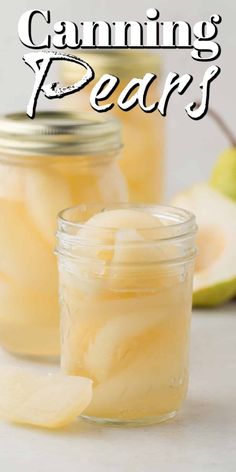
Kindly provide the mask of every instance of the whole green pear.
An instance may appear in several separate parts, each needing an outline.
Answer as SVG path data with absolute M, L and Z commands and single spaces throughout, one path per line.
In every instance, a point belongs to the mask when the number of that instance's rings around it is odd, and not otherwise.
M 210 178 L 210 182 L 211 186 L 225 195 L 236 201 L 236 147 L 232 147 L 221 154 L 214 168 L 213 169 L 212 174 Z

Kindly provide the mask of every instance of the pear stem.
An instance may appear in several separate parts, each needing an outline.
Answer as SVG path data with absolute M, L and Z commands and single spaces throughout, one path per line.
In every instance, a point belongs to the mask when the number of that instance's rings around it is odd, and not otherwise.
M 209 108 L 208 111 L 208 112 L 210 115 L 218 125 L 229 140 L 232 146 L 232 147 L 236 147 L 236 139 L 235 137 L 225 122 L 216 111 Z M 200 106 L 200 103 L 196 102 L 196 105 Z

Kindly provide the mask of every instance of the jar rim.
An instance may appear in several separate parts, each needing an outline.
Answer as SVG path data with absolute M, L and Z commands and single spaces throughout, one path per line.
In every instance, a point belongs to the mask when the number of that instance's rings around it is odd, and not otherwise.
M 58 216 L 58 229 L 56 234 L 58 243 L 56 250 L 56 254 L 61 257 L 67 266 L 66 260 L 72 260 L 81 265 L 86 264 L 90 258 L 96 257 L 96 254 L 100 254 L 102 265 L 109 266 L 109 264 L 116 265 L 130 266 L 131 265 L 136 267 L 144 265 L 152 266 L 156 264 L 172 264 L 177 265 L 189 261 L 194 261 L 196 254 L 196 248 L 194 243 L 197 227 L 194 214 L 184 209 L 170 206 L 144 204 L 116 203 L 105 206 L 96 204 L 84 204 L 69 208 L 61 211 Z M 101 226 L 84 224 L 93 216 L 97 214 L 100 206 L 100 212 L 115 209 L 136 209 L 140 211 L 144 210 L 157 217 L 165 217 L 170 224 L 158 225 L 152 228 L 136 228 L 136 231 L 130 233 L 130 227 L 126 229 L 129 230 L 129 235 L 122 237 L 120 231 L 125 231 L 124 226 L 122 229 L 113 227 L 109 228 Z M 116 262 L 107 260 L 107 254 L 114 253 L 115 241 L 118 231 L 121 238 L 118 243 L 123 247 L 129 248 L 133 247 L 136 250 L 152 250 L 153 257 L 145 261 L 134 260 L 132 263 L 130 261 Z M 76 211 L 88 216 L 82 221 L 75 218 Z M 172 246 L 177 249 L 173 252 L 170 248 Z M 84 234 L 82 230 L 84 226 L 86 230 Z
M 119 120 L 113 117 L 109 117 L 93 112 L 74 112 L 42 111 L 37 113 L 36 117 L 32 120 L 24 113 L 21 112 L 8 114 L 4 116 L 0 117 L 0 152 L 13 155 L 60 156 L 98 155 L 105 152 L 110 152 L 117 151 L 122 147 L 121 132 L 121 126 Z
M 166 225 L 146 229 L 149 233 L 154 230 L 156 235 L 158 236 L 157 241 L 167 241 L 178 238 L 184 237 L 190 234 L 194 234 L 197 230 L 196 219 L 193 213 L 185 209 L 168 205 L 132 203 L 122 203 L 110 203 L 107 205 L 98 204 L 96 203 L 82 204 L 61 210 L 58 215 L 58 234 L 65 234 L 76 238 L 78 231 L 84 227 L 84 224 L 89 220 L 75 220 L 76 212 L 81 214 L 86 212 L 92 216 L 96 214 L 111 210 L 120 209 L 130 209 L 142 211 L 145 211 L 156 217 L 165 217 L 168 221 Z M 90 226 L 86 225 L 93 230 L 101 229 L 106 231 L 113 231 L 118 228 L 112 227 L 107 227 L 92 225 Z M 170 230 L 170 235 L 167 236 L 166 229 Z

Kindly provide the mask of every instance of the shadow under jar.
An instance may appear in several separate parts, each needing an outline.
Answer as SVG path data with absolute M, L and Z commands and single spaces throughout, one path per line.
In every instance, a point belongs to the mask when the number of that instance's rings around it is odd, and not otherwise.
M 92 113 L 76 114 L 44 112 L 31 121 L 25 114 L 13 114 L 0 118 L 0 342 L 3 347 L 14 353 L 33 356 L 54 356 L 59 354 L 59 330 L 58 283 L 56 256 L 54 255 L 56 223 L 57 214 L 61 209 L 83 202 L 95 201 L 105 204 L 110 201 L 126 201 L 127 197 L 126 185 L 119 168 L 118 161 L 121 146 L 120 127 L 118 121 Z
M 157 110 L 152 113 L 144 113 L 137 104 L 131 111 L 125 112 L 117 106 L 117 99 L 125 87 L 134 77 L 142 79 L 146 73 L 153 73 L 158 76 L 149 88 L 146 100 L 148 105 L 156 103 L 159 97 L 159 86 L 161 67 L 159 56 L 155 53 L 146 50 L 142 51 L 136 50 L 129 51 L 125 50 L 98 50 L 79 53 L 79 57 L 87 62 L 94 70 L 96 78 L 82 90 L 75 94 L 65 97 L 60 101 L 60 105 L 63 109 L 82 110 L 91 110 L 90 101 L 91 90 L 103 74 L 112 74 L 120 79 L 120 84 L 109 98 L 100 104 L 114 103 L 114 108 L 105 114 L 113 114 L 121 120 L 123 126 L 122 131 L 124 139 L 124 150 L 121 161 L 121 168 L 128 182 L 130 202 L 159 203 L 163 200 L 164 184 L 164 119 Z M 67 86 L 74 83 L 80 79 L 80 74 L 84 75 L 84 69 L 72 63 L 65 61 L 62 66 L 61 73 L 63 82 Z
M 59 216 L 57 237 L 58 241 L 57 249 L 59 273 L 59 289 L 61 309 L 61 355 L 62 369 L 66 374 L 90 377 L 94 381 L 93 400 L 84 413 L 85 418 L 100 422 L 149 424 L 163 421 L 175 415 L 185 397 L 188 381 L 188 361 L 190 320 L 192 301 L 192 282 L 195 254 L 195 240 L 196 226 L 194 216 L 186 211 L 171 207 L 136 205 L 107 205 L 107 207 L 96 205 L 80 206 L 63 211 Z

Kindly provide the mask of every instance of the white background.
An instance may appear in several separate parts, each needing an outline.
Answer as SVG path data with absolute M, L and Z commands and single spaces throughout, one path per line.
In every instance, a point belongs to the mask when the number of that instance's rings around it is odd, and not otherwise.
M 85 20 L 138 20 L 144 23 L 146 8 L 155 7 L 160 11 L 160 20 L 185 20 L 193 24 L 197 21 L 209 19 L 210 15 L 214 13 L 222 14 L 223 21 L 219 26 L 219 32 L 217 40 L 221 45 L 222 49 L 221 57 L 215 63 L 222 68 L 221 75 L 213 82 L 210 103 L 224 117 L 228 124 L 236 134 L 235 115 L 235 27 L 236 5 L 235 0 L 163 0 L 156 1 L 152 0 L 88 0 L 84 1 L 78 0 L 1 0 L 0 53 L 1 57 L 0 74 L 0 113 L 25 109 L 33 85 L 33 72 L 22 62 L 22 55 L 29 51 L 21 45 L 17 33 L 17 25 L 20 15 L 29 8 L 50 9 L 52 16 L 52 24 L 59 20 L 67 19 L 79 22 Z M 207 179 L 211 168 L 217 156 L 228 145 L 227 141 L 221 132 L 208 116 L 197 122 L 188 118 L 184 110 L 184 106 L 191 101 L 201 96 L 199 86 L 206 68 L 214 63 L 200 63 L 192 59 L 189 50 L 166 50 L 161 52 L 164 63 L 163 79 L 168 72 L 189 73 L 194 76 L 194 81 L 190 88 L 182 97 L 175 95 L 171 98 L 166 119 L 167 131 L 167 196 L 182 188 L 190 185 L 194 181 Z M 53 105 L 41 96 L 39 106 L 43 108 Z M 46 33 L 46 26 L 41 22 L 43 30 L 41 34 Z

